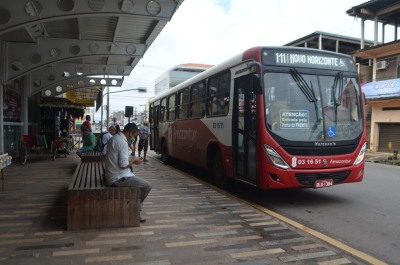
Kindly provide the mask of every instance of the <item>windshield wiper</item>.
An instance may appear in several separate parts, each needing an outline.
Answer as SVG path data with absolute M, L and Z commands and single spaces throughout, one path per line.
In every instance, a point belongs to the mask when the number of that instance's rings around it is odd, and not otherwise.
M 310 85 L 308 85 L 304 78 L 302 76 L 296 69 L 293 68 L 289 70 L 292 77 L 296 82 L 296 83 L 309 102 L 313 102 L 315 110 L 316 116 L 316 126 L 320 121 L 318 113 L 317 98 L 316 99 L 315 93 L 311 80 L 310 81 Z
M 305 96 L 309 102 L 313 102 L 316 116 L 316 119 L 310 133 L 310 140 L 321 121 L 321 118 L 319 118 L 318 111 L 317 101 L 318 101 L 315 95 L 315 93 L 311 80 L 310 81 L 310 85 L 307 84 L 307 83 L 302 76 L 296 69 L 293 68 L 289 70 L 292 77 L 296 82 L 297 85 Z
M 339 106 L 341 105 L 343 89 L 343 74 L 342 72 L 338 72 L 335 77 L 334 82 L 332 86 L 333 99 L 334 103 L 335 106 Z M 336 99 L 336 90 L 339 85 L 338 96 Z
M 334 82 L 332 88 L 332 94 L 334 106 L 335 114 L 335 125 L 337 125 L 337 112 L 338 106 L 340 106 L 341 105 L 343 89 L 343 74 L 342 72 L 338 72 L 335 77 Z M 337 94 L 336 92 L 336 90 L 337 88 L 339 89 Z M 338 97 L 336 99 L 336 93 Z
M 300 89 L 306 97 L 307 98 L 309 102 L 315 102 L 317 101 L 313 87 L 308 85 L 307 83 L 301 75 L 296 69 L 293 68 L 289 70 L 292 77 L 296 82 L 296 83 Z

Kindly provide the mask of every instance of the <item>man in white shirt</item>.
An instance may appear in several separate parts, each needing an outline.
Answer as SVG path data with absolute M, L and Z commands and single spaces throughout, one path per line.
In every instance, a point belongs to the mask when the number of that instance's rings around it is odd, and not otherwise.
M 115 187 L 138 187 L 141 191 L 141 205 L 151 190 L 152 186 L 149 182 L 137 176 L 132 172 L 131 167 L 133 164 L 138 165 L 143 161 L 138 157 L 134 157 L 130 162 L 129 160 L 130 156 L 128 139 L 137 136 L 139 133 L 137 126 L 133 123 L 128 123 L 121 132 L 117 127 L 116 134 L 108 141 L 105 162 L 105 175 L 108 186 Z M 145 222 L 145 219 L 141 219 L 140 222 Z
M 116 130 L 115 126 L 111 125 L 108 129 L 108 132 L 103 134 L 103 135 L 101 139 L 103 146 L 102 154 L 105 155 L 106 155 L 107 147 L 108 142 L 116 132 Z

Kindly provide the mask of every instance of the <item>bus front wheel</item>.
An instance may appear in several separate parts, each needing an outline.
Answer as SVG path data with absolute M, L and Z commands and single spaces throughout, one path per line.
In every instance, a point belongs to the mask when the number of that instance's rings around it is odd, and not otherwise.
M 225 189 L 227 189 L 229 184 L 229 178 L 226 173 L 223 162 L 221 153 L 219 152 L 217 152 L 214 157 L 212 169 L 212 172 L 215 184 L 220 188 Z

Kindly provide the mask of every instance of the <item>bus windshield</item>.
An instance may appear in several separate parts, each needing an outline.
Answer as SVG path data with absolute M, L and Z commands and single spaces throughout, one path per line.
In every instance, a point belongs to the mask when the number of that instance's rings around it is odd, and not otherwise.
M 351 77 L 345 76 L 343 72 L 338 72 L 333 76 L 322 75 L 300 74 L 294 67 L 288 72 L 284 73 L 268 72 L 264 74 L 265 112 L 267 129 L 280 137 L 289 141 L 301 141 L 305 142 L 326 141 L 345 141 L 355 139 L 360 136 L 363 130 L 363 123 L 361 105 L 360 87 L 355 76 Z

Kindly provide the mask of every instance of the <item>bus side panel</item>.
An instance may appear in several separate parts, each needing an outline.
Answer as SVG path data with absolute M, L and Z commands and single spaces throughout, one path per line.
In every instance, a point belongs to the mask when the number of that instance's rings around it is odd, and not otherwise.
M 207 153 L 210 143 L 215 143 L 219 148 L 225 161 L 227 157 L 231 157 L 231 144 L 227 145 L 225 143 L 231 142 L 231 124 L 230 119 L 226 117 L 221 118 L 213 119 L 199 119 L 179 120 L 166 124 L 160 125 L 162 138 L 166 140 L 169 154 L 172 157 L 203 168 L 207 169 Z M 227 172 L 231 172 L 228 168 Z

